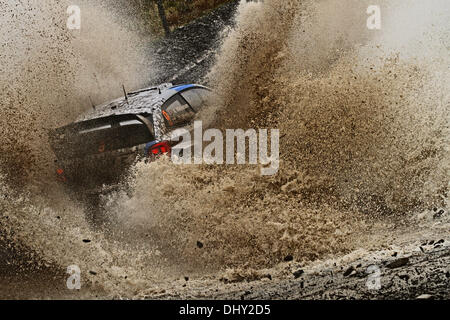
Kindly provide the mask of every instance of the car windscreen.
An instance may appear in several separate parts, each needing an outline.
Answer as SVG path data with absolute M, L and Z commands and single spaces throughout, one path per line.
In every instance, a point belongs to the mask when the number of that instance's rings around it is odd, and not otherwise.
M 58 158 L 79 157 L 87 155 L 98 154 L 109 151 L 129 148 L 155 140 L 145 123 L 140 121 L 136 115 L 122 115 L 103 118 L 81 122 L 57 129 L 50 132 L 50 143 Z M 152 117 L 147 115 L 147 119 L 152 123 Z
M 192 108 L 197 112 L 206 104 L 209 103 L 212 97 L 212 93 L 210 90 L 203 88 L 192 88 L 194 89 L 189 89 L 185 91 L 181 92 L 181 94 L 185 100 L 189 103 Z
M 162 113 L 165 121 L 166 127 L 171 129 L 183 126 L 187 124 L 194 118 L 195 114 L 194 110 L 186 102 L 178 93 L 166 101 L 162 107 Z

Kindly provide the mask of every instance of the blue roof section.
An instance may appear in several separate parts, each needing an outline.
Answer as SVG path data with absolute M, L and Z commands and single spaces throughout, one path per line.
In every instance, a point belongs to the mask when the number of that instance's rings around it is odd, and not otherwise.
M 172 89 L 178 92 L 182 91 L 189 88 L 195 87 L 197 85 L 191 84 L 186 84 L 188 85 L 183 85 L 175 86 L 169 89 Z

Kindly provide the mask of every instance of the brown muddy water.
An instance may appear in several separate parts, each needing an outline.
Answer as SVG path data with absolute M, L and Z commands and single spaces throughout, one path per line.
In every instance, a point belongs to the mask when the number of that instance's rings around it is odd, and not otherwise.
M 235 29 L 227 31 L 208 80 L 222 98 L 213 113 L 212 125 L 217 128 L 275 128 L 281 131 L 280 172 L 273 177 L 262 177 L 254 166 L 178 166 L 164 160 L 148 164 L 138 162 L 125 182 L 131 191 L 115 192 L 103 197 L 101 206 L 114 222 L 107 230 L 93 228 L 86 217 L 87 206 L 74 200 L 53 180 L 53 155 L 48 145 L 46 130 L 74 120 L 78 114 L 90 108 L 90 99 L 98 103 L 121 95 L 121 83 L 132 89 L 145 85 L 158 71 L 157 61 L 147 54 L 152 39 L 144 39 L 130 31 L 129 18 L 121 15 L 108 2 L 82 3 L 83 24 L 81 31 L 68 31 L 65 26 L 67 1 L 0 1 L 2 25 L 0 60 L 1 129 L 0 184 L 1 254 L 5 257 L 0 268 L 0 298 L 151 298 L 186 283 L 184 277 L 228 291 L 222 278 L 244 273 L 247 280 L 264 270 L 276 270 L 288 255 L 301 265 L 314 265 L 322 261 L 338 261 L 341 256 L 358 256 L 430 237 L 449 238 L 448 226 L 450 73 L 449 34 L 450 9 L 447 1 L 379 1 L 382 12 L 382 30 L 368 30 L 366 25 L 368 1 L 289 1 L 267 0 L 262 3 L 243 2 L 238 9 Z M 67 290 L 65 270 L 71 265 L 78 265 L 82 273 L 82 289 L 78 293 Z M 446 214 L 439 222 L 431 218 L 435 209 L 443 209 Z

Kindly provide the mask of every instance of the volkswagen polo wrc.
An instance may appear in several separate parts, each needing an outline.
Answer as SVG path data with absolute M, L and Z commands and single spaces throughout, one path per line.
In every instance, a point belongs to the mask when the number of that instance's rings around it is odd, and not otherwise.
M 104 185 L 113 185 L 118 182 L 130 166 L 139 158 L 153 159 L 160 154 L 169 153 L 175 144 L 168 139 L 173 131 L 190 125 L 196 115 L 206 104 L 210 102 L 213 95 L 211 90 L 201 85 L 193 84 L 181 85 L 163 84 L 158 86 L 146 88 L 128 93 L 124 92 L 124 97 L 96 107 L 91 111 L 82 115 L 75 123 L 50 131 L 50 143 L 56 155 L 57 171 L 58 178 L 71 186 L 83 191 L 90 190 L 95 190 Z

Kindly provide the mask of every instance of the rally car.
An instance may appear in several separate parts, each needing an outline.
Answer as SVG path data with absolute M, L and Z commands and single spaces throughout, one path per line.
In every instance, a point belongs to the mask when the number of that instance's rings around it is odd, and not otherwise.
M 158 86 L 145 88 L 137 91 L 127 93 L 124 88 L 124 96 L 116 100 L 93 108 L 90 112 L 82 115 L 75 123 L 50 131 L 50 143 L 57 159 L 57 177 L 62 181 L 81 190 L 97 190 L 99 186 L 112 185 L 118 183 L 129 167 L 139 158 L 153 159 L 160 154 L 169 153 L 174 145 L 169 139 L 171 131 L 190 125 L 196 115 L 205 105 L 211 101 L 213 94 L 210 89 L 201 85 L 193 84 L 181 85 L 163 84 Z

